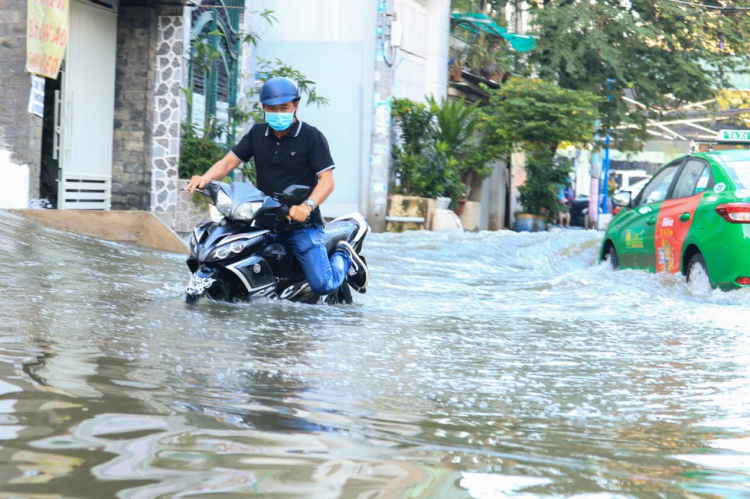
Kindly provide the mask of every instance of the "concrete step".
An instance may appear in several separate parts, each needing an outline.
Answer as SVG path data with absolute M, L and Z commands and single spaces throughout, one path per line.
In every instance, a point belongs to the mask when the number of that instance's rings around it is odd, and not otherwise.
M 189 253 L 189 249 L 183 240 L 152 213 L 147 211 L 104 211 L 82 210 L 45 210 L 39 209 L 31 210 L 11 210 L 55 228 L 72 232 L 78 234 L 116 242 L 129 242 L 137 245 L 162 251 L 177 253 Z

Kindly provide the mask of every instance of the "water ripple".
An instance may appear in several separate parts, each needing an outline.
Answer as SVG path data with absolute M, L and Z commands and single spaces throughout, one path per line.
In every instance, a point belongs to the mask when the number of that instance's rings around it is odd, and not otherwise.
M 374 284 L 349 307 L 321 307 L 265 301 L 248 304 L 203 303 L 190 308 L 179 300 L 188 275 L 183 257 L 57 231 L 0 210 L 0 380 L 1 497 L 156 497 L 264 495 L 270 497 L 740 497 L 749 496 L 750 362 L 750 291 L 704 293 L 687 285 L 680 276 L 611 270 L 596 264 L 601 232 L 561 231 L 537 234 L 491 233 L 416 233 L 372 235 L 365 246 Z

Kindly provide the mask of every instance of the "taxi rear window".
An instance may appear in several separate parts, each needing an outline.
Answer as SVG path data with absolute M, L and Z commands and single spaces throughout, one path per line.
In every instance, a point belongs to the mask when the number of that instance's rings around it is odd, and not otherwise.
M 726 170 L 732 180 L 737 186 L 740 189 L 750 189 L 750 161 L 726 161 L 727 166 Z

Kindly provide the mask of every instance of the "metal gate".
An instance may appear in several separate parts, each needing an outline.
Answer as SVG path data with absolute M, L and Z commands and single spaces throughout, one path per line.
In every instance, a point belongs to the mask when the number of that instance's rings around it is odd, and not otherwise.
M 90 209 L 109 210 L 111 204 L 112 155 L 114 112 L 115 74 L 117 20 L 115 10 L 73 0 L 71 4 L 69 33 L 60 103 L 60 146 L 59 153 L 61 173 L 58 195 L 58 209 Z

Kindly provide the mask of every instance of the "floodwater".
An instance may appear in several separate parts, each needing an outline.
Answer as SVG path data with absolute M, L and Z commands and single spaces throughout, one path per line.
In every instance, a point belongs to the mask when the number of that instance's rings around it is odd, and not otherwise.
M 677 276 L 612 271 L 595 263 L 601 233 L 585 232 L 372 235 L 364 247 L 372 270 L 373 287 L 352 306 L 328 307 L 272 302 L 186 305 L 179 299 L 189 276 L 182 257 L 52 230 L 10 213 L 0 212 L 0 498 L 131 498 L 216 497 L 317 498 L 750 497 L 750 292 L 709 292 L 688 286 Z

